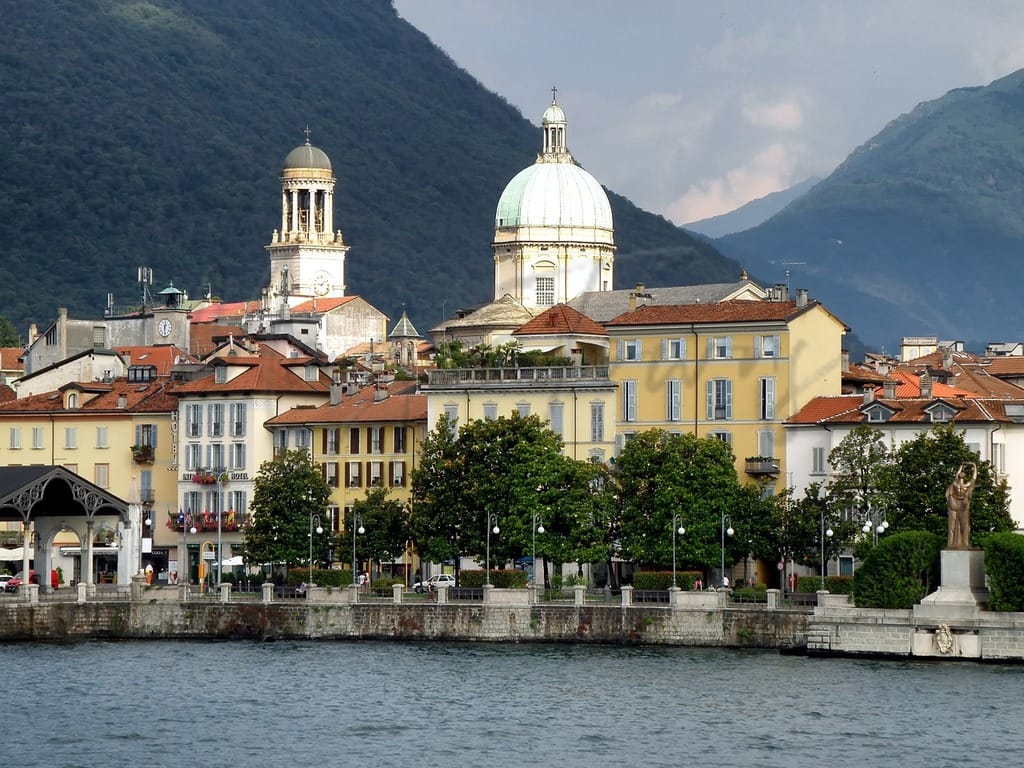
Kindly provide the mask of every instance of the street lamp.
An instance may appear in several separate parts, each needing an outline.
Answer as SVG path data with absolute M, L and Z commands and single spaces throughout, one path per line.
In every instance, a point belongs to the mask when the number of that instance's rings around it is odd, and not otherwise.
M 731 536 L 735 533 L 731 525 L 731 517 L 723 513 L 721 519 L 721 540 L 720 544 L 721 548 L 720 560 L 721 566 L 721 585 L 725 587 L 725 539 L 726 535 Z
M 864 534 L 872 533 L 873 541 L 873 545 L 877 544 L 877 538 L 879 534 L 884 534 L 888 528 L 889 524 L 884 513 L 882 513 L 880 522 L 876 518 L 876 511 L 869 506 L 863 526 L 861 530 Z
M 490 582 L 489 566 L 490 560 L 490 536 L 492 532 L 492 524 L 493 526 L 493 532 L 496 536 L 501 531 L 497 524 L 497 516 L 494 512 L 487 515 L 486 544 L 485 584 L 489 586 Z
M 352 527 L 352 561 L 353 585 L 358 586 L 357 566 L 356 545 L 356 534 L 365 534 L 365 529 L 362 522 L 362 516 L 353 512 Z
M 311 510 L 309 520 L 309 585 L 312 586 L 315 584 L 313 577 L 313 543 L 314 521 L 316 522 L 315 531 L 318 535 L 323 533 L 323 529 L 321 523 L 321 519 L 319 515 L 314 515 Z
M 672 525 L 672 588 L 677 588 L 676 567 L 676 536 L 685 534 L 685 529 L 682 525 L 682 519 L 680 513 L 673 514 Z
M 531 566 L 533 570 L 533 582 L 536 587 L 536 533 L 543 534 L 545 531 L 541 514 L 534 512 L 532 520 L 532 535 L 533 539 L 532 544 Z
M 830 526 L 826 531 L 825 526 L 825 510 L 821 509 L 821 533 L 820 537 L 821 551 L 821 590 L 824 590 L 824 581 L 826 573 L 825 546 L 826 537 L 830 538 L 835 534 Z

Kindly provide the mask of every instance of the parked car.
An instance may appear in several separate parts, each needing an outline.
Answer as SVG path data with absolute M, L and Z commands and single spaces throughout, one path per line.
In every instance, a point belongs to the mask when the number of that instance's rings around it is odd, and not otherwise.
M 24 573 L 20 571 L 10 578 L 5 586 L 5 589 L 10 592 L 16 592 L 24 582 Z M 30 583 L 34 584 L 38 584 L 38 575 L 33 569 L 30 573 Z
M 413 584 L 413 591 L 419 593 L 427 591 L 434 591 L 437 587 L 442 586 L 451 588 L 456 586 L 456 581 L 454 576 L 450 574 L 438 574 L 429 578 L 425 581 Z
M 9 574 L 2 574 L 0 577 L 0 591 L 13 593 L 17 591 L 17 584 L 11 586 L 10 581 L 16 577 Z

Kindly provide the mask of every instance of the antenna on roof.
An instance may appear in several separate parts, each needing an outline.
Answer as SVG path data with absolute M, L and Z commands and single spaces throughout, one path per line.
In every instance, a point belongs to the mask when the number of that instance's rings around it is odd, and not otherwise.
M 787 292 L 789 292 L 791 286 L 790 285 L 791 271 L 788 267 L 791 266 L 795 266 L 806 265 L 806 261 L 782 261 L 781 264 L 787 267 L 785 270 Z

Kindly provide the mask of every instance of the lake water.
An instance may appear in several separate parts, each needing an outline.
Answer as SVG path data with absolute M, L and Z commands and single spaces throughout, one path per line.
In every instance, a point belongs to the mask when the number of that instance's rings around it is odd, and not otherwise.
M 487 766 L 780 766 L 1011 766 L 1021 759 L 1024 667 L 959 663 L 828 660 L 712 649 L 364 642 L 316 643 L 93 642 L 70 645 L 0 645 L 5 697 L 0 716 L 0 766 L 38 768 L 129 766 L 133 768 L 224 766 Z

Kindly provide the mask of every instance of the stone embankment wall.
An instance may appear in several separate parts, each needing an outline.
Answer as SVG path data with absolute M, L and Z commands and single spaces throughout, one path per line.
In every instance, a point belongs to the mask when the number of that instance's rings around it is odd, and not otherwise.
M 375 603 L 333 604 L 299 601 L 284 603 L 235 603 L 210 600 L 187 602 L 152 600 L 147 602 L 19 603 L 5 601 L 0 606 L 0 641 L 74 641 L 99 638 L 136 639 L 373 639 L 481 641 L 494 642 L 553 642 L 744 647 L 774 649 L 800 647 L 804 641 L 808 616 L 805 612 L 767 611 L 763 608 L 735 609 L 686 609 L 655 606 L 602 604 L 590 605 L 488 605 L 459 603 L 399 604 Z

